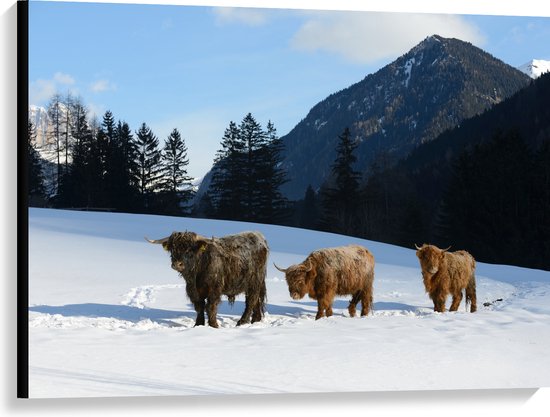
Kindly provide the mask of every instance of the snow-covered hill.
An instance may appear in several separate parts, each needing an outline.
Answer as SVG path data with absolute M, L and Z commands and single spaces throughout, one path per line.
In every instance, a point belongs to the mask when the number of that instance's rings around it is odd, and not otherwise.
M 478 313 L 466 313 L 463 303 L 457 313 L 435 313 L 423 287 L 414 250 L 337 235 L 269 225 L 158 216 L 79 212 L 30 208 L 29 215 L 29 263 L 30 397 L 62 397 L 317 392 L 536 387 L 550 385 L 550 272 L 497 265 L 477 265 Z M 182 280 L 170 267 L 169 256 L 158 246 L 148 244 L 142 237 L 161 238 L 176 230 L 192 230 L 205 235 L 219 236 L 245 230 L 260 230 L 266 237 L 271 248 L 267 277 L 268 305 L 263 322 L 235 327 L 244 307 L 242 296 L 230 307 L 225 299 L 219 310 L 220 329 L 193 327 L 195 314 L 185 294 Z M 363 318 L 347 316 L 348 297 L 340 297 L 334 303 L 335 316 L 315 321 L 316 301 L 307 298 L 293 302 L 282 274 L 273 267 L 273 261 L 282 267 L 301 261 L 313 249 L 352 243 L 365 244 L 376 256 L 374 314 Z
M 518 69 L 534 79 L 537 78 L 546 72 L 550 72 L 550 61 L 533 59 L 527 63 L 520 66 Z

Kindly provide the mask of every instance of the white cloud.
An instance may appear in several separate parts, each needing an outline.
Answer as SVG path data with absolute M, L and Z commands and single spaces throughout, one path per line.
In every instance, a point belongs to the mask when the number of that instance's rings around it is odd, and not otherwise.
M 53 79 L 57 84 L 66 85 L 71 85 L 75 84 L 75 80 L 72 76 L 60 72 L 56 72 L 54 75 Z
M 38 79 L 29 83 L 29 103 L 31 104 L 44 106 L 54 94 L 59 93 L 63 95 L 69 93 L 73 95 L 78 95 L 78 90 L 75 86 L 76 80 L 71 76 L 61 72 L 56 72 L 51 79 Z
M 100 120 L 106 111 L 106 107 L 102 104 L 91 103 L 87 103 L 86 106 L 87 110 L 87 114 L 90 120 L 96 118 Z
M 30 83 L 29 88 L 29 103 L 37 105 L 43 105 L 57 92 L 56 86 L 54 81 L 48 80 L 39 79 Z
M 243 24 L 249 26 L 255 27 L 264 25 L 268 19 L 268 10 L 265 10 L 253 8 L 244 8 L 222 7 L 216 7 L 212 9 L 214 14 L 216 17 L 216 22 L 218 25 L 233 24 Z
M 428 36 L 436 34 L 446 37 L 458 38 L 480 46 L 484 43 L 484 38 L 479 29 L 459 16 L 455 15 L 386 13 L 351 12 L 310 12 L 308 18 L 291 40 L 291 46 L 297 50 L 310 51 L 324 51 L 339 55 L 350 61 L 362 64 L 369 64 L 385 59 L 392 59 L 404 53 Z
M 106 79 L 100 79 L 90 84 L 90 90 L 95 93 L 99 93 L 105 91 L 116 90 L 116 85 Z

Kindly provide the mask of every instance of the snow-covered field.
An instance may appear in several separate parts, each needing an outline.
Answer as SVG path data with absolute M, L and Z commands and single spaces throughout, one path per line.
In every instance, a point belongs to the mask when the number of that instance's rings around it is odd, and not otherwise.
M 30 397 L 65 397 L 327 392 L 491 388 L 531 388 L 550 385 L 550 272 L 477 263 L 478 313 L 466 313 L 463 303 L 457 313 L 434 313 L 422 284 L 417 258 L 413 250 L 336 235 L 275 226 L 170 217 L 29 209 L 29 257 Z M 202 234 L 219 236 L 245 230 L 261 230 L 271 247 L 267 280 L 268 299 L 267 314 L 262 322 L 235 327 L 244 307 L 241 296 L 231 309 L 225 298 L 219 309 L 220 328 L 193 327 L 195 314 L 186 296 L 182 280 L 170 267 L 169 256 L 160 247 L 146 243 L 143 236 L 159 239 L 175 230 L 192 230 Z M 375 256 L 374 315 L 361 318 L 347 316 L 348 297 L 335 300 L 334 316 L 315 321 L 316 301 L 306 298 L 296 302 L 290 298 L 283 274 L 273 267 L 273 262 L 284 267 L 302 260 L 313 249 L 356 242 L 367 246 Z

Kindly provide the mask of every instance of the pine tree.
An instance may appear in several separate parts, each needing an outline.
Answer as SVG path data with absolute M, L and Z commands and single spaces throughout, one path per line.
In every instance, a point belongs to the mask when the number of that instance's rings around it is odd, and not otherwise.
M 71 199 L 72 205 L 76 207 L 89 207 L 94 205 L 92 198 L 91 189 L 98 177 L 92 168 L 93 164 L 91 160 L 92 158 L 93 136 L 88 124 L 86 116 L 87 110 L 78 98 L 73 103 L 72 111 L 74 120 L 72 134 L 74 142 L 72 150 L 72 163 L 70 171 Z
M 174 129 L 166 140 L 162 153 L 162 163 L 163 175 L 162 188 L 164 195 L 166 208 L 163 211 L 173 214 L 179 214 L 182 212 L 188 213 L 189 207 L 185 206 L 182 211 L 182 204 L 184 205 L 191 199 L 193 194 L 191 180 L 192 178 L 187 175 L 187 167 L 189 163 L 187 155 L 187 148 L 184 140 L 177 129 Z
M 547 138 L 542 144 L 534 156 L 534 175 L 533 186 L 531 194 L 531 205 L 533 212 L 531 219 L 531 226 L 534 238 L 531 246 L 536 252 L 536 259 L 532 266 L 550 270 L 550 138 Z
M 288 217 L 289 213 L 288 202 L 280 191 L 280 186 L 286 182 L 286 173 L 281 166 L 283 143 L 277 136 L 273 123 L 269 122 L 265 131 L 249 112 L 243 119 L 239 127 L 232 121 L 226 130 L 222 142 L 222 148 L 217 152 L 209 192 L 214 209 L 215 217 L 235 220 L 254 221 L 273 223 L 280 223 Z
M 136 163 L 138 170 L 138 188 L 144 208 L 150 210 L 154 205 L 154 194 L 159 188 L 159 183 L 161 175 L 161 167 L 160 163 L 161 157 L 161 152 L 159 149 L 159 143 L 158 139 L 144 122 L 136 134 L 136 142 L 137 148 L 136 159 Z
M 244 163 L 242 167 L 242 179 L 245 188 L 243 220 L 256 221 L 261 214 L 261 205 L 259 201 L 265 188 L 264 179 L 261 172 L 262 168 L 262 149 L 268 145 L 267 136 L 260 125 L 249 112 L 243 119 L 239 127 L 239 137 L 241 142 L 244 146 Z
M 217 218 L 217 214 L 215 208 L 212 202 L 212 198 L 207 190 L 199 199 L 198 202 L 193 207 L 191 215 L 194 217 Z
M 319 211 L 318 202 L 317 196 L 312 186 L 308 185 L 304 196 L 303 205 L 301 209 L 299 220 L 299 226 L 303 228 L 311 229 L 315 229 L 318 225 L 319 217 Z
M 48 117 L 52 124 L 52 128 L 49 136 L 49 141 L 53 142 L 56 156 L 56 177 L 53 186 L 53 193 L 55 194 L 58 192 L 61 180 L 62 173 L 61 156 L 63 151 L 62 142 L 62 137 L 63 133 L 62 131 L 63 109 L 62 99 L 60 94 L 56 93 L 51 98 L 47 108 Z
M 218 218 L 238 220 L 242 220 L 244 216 L 245 206 L 243 198 L 246 192 L 244 176 L 245 154 L 245 145 L 242 141 L 238 127 L 233 121 L 231 121 L 222 138 L 221 147 L 217 152 L 212 173 L 212 179 L 209 188 L 210 203 L 213 208 L 213 213 L 214 217 Z
M 254 188 L 257 190 L 254 201 L 255 221 L 273 223 L 280 223 L 287 219 L 289 214 L 288 201 L 280 191 L 280 187 L 288 181 L 286 174 L 282 167 L 282 152 L 285 145 L 277 135 L 276 129 L 272 122 L 269 120 L 265 134 L 266 141 L 258 148 L 254 162 L 256 166 L 256 184 Z
M 357 218 L 359 195 L 359 187 L 360 173 L 353 169 L 353 165 L 357 159 L 353 152 L 357 148 L 358 144 L 352 140 L 350 130 L 346 127 L 339 139 L 336 149 L 337 156 L 332 166 L 333 184 L 328 186 L 323 193 L 323 216 L 322 223 L 324 228 L 328 230 L 340 233 L 351 234 L 355 232 L 357 225 Z
M 139 181 L 139 170 L 136 162 L 137 156 L 137 144 L 129 126 L 128 123 L 119 121 L 117 125 L 115 133 L 117 138 L 121 153 L 123 164 L 123 173 L 126 182 L 132 190 L 132 192 L 137 192 Z
M 28 168 L 29 172 L 28 183 L 28 192 L 30 205 L 43 205 L 45 198 L 45 194 L 44 177 L 42 167 L 40 160 L 40 156 L 37 150 L 35 149 L 34 144 L 36 137 L 36 132 L 33 124 L 29 119 L 28 124 L 27 138 L 28 144 Z
M 529 226 L 532 221 L 532 209 L 529 195 L 532 188 L 533 158 L 527 146 L 517 132 L 511 131 L 506 133 L 497 132 L 491 141 L 464 152 L 455 163 L 453 173 L 443 200 L 443 209 L 439 228 L 440 238 L 455 242 L 455 246 L 468 248 L 475 256 L 490 262 L 519 263 L 530 257 L 529 250 L 532 233 Z
M 64 160 L 64 170 L 65 174 L 68 173 L 69 167 L 69 158 L 71 143 L 71 133 L 73 122 L 73 115 L 72 111 L 74 106 L 74 99 L 72 95 L 68 92 L 64 98 L 64 102 L 63 102 L 65 110 L 63 117 L 63 136 Z
M 106 167 L 106 172 L 105 177 L 107 198 L 109 207 L 123 211 L 132 211 L 136 201 L 137 191 L 135 175 L 136 169 L 134 162 L 136 155 L 136 148 L 130 128 L 127 123 L 119 121 L 115 126 L 112 117 L 109 117 L 103 127 L 108 137 L 111 130 L 111 136 L 108 140 L 106 159 L 105 163 Z
M 115 144 L 115 123 L 112 113 L 108 110 L 104 114 L 101 125 L 97 129 L 94 142 L 91 151 L 92 163 L 91 167 L 96 176 L 95 182 L 93 186 L 93 199 L 95 207 L 107 208 L 111 209 L 115 208 L 112 200 L 113 192 L 111 180 L 114 178 L 113 167 L 113 148 Z

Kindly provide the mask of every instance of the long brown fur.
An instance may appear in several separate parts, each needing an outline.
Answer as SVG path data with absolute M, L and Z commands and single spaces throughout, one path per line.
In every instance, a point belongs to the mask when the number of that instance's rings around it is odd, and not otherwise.
M 434 304 L 434 311 L 439 312 L 445 312 L 445 302 L 448 295 L 452 295 L 452 303 L 449 310 L 456 311 L 463 297 L 462 291 L 465 290 L 466 300 L 466 305 L 470 304 L 470 312 L 475 312 L 477 308 L 475 272 L 475 260 L 472 255 L 465 251 L 461 250 L 451 253 L 441 249 L 433 245 L 424 245 L 416 251 L 416 255 L 419 259 L 425 288 Z
M 186 292 L 197 313 L 196 325 L 205 325 L 205 309 L 207 314 L 209 327 L 218 327 L 216 318 L 218 305 L 221 301 L 222 294 L 227 296 L 231 305 L 238 294 L 245 293 L 245 309 L 237 325 L 248 323 L 251 319 L 253 323 L 261 320 L 265 311 L 266 293 L 266 266 L 269 249 L 266 240 L 260 232 L 245 232 L 218 238 L 207 238 L 192 232 L 174 232 L 162 245 L 171 255 L 172 268 L 179 272 L 186 283 Z
M 289 289 L 290 296 L 294 299 L 302 299 L 307 293 L 311 299 L 318 300 L 318 308 L 316 319 L 333 314 L 332 307 L 335 296 L 353 295 L 348 308 L 350 316 L 355 316 L 357 303 L 361 301 L 362 306 L 361 315 L 365 316 L 372 310 L 374 271 L 374 256 L 365 248 L 358 245 L 350 245 L 348 246 L 321 249 L 313 252 L 300 264 L 293 265 L 285 270 L 285 276 Z

